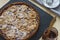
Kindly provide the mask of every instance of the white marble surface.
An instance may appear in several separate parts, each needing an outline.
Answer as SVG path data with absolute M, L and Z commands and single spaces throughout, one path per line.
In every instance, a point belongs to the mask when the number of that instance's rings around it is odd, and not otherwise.
M 4 6 L 6 3 L 10 1 L 11 0 L 0 0 L 0 8 Z

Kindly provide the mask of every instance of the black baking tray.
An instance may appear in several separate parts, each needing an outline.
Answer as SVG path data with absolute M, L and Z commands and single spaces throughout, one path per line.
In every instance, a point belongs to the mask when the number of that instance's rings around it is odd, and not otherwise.
M 4 8 L 6 5 L 16 2 L 24 2 L 30 5 L 35 8 L 38 13 L 39 13 L 40 17 L 40 25 L 38 31 L 34 34 L 36 35 L 34 35 L 28 40 L 39 40 L 39 39 L 42 35 L 44 31 L 47 27 L 49 27 L 50 22 L 52 21 L 53 17 L 42 10 L 27 0 L 11 0 L 5 5 L 1 8 L 1 11 L 3 7 Z M 0 36 L 0 40 L 6 40 L 1 36 Z M 6 0 L 4 0 L 4 1 L 5 1 Z

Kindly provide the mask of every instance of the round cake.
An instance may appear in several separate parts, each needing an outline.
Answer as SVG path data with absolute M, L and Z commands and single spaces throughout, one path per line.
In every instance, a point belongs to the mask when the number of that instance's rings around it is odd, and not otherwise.
M 35 33 L 37 30 L 39 25 L 39 21 L 40 21 L 38 13 L 34 8 L 27 4 L 22 2 L 18 2 L 10 4 L 7 6 L 2 10 L 1 9 L 0 16 L 0 34 L 4 36 L 3 37 L 7 40 L 25 40 L 29 38 L 34 34 L 35 34 Z

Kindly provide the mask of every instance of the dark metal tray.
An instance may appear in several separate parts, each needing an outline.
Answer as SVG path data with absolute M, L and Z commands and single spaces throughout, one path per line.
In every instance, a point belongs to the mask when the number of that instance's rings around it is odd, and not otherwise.
M 30 5 L 36 9 L 40 16 L 40 25 L 38 30 L 35 35 L 34 35 L 28 40 L 39 40 L 39 39 L 42 35 L 44 31 L 48 26 L 49 28 L 49 25 L 51 21 L 53 18 L 53 17 L 42 10 L 36 6 L 32 4 L 32 3 L 27 0 L 11 0 L 5 5 L 1 8 L 1 11 L 3 7 L 4 8 L 6 5 L 16 2 L 24 2 Z M 6 40 L 1 36 L 0 36 L 0 40 Z

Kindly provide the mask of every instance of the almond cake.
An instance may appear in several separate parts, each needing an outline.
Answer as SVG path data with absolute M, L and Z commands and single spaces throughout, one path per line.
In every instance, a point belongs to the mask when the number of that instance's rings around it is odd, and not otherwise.
M 21 2 L 16 2 L 18 3 L 13 3 L 5 7 L 0 13 L 0 34 L 4 36 L 3 37 L 7 40 L 25 40 L 32 36 L 37 30 L 39 25 L 39 16 L 36 10 L 35 12 L 35 9 L 32 9 L 34 8 L 30 6 L 25 3 Z

